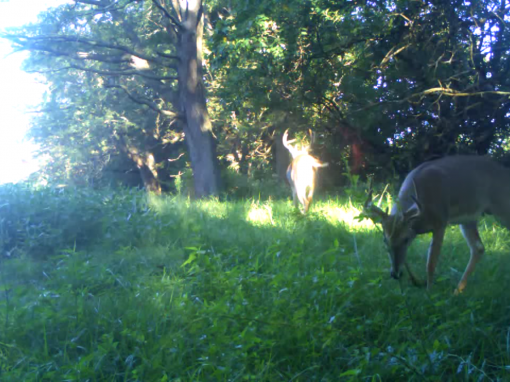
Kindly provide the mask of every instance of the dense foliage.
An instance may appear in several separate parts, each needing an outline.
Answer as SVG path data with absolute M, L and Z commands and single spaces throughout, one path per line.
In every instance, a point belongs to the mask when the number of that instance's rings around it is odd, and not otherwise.
M 2 34 L 13 41 L 15 48 L 31 51 L 25 69 L 39 73 L 51 85 L 38 117 L 34 118 L 31 133 L 49 159 L 40 175 L 55 184 L 144 184 L 150 190 L 175 190 L 175 179 L 190 188 L 190 172 L 194 171 L 195 181 L 215 170 L 215 156 L 219 159 L 228 192 L 235 192 L 238 183 L 268 179 L 275 173 L 282 177 L 288 158 L 279 140 L 286 127 L 302 141 L 310 128 L 316 137 L 313 147 L 317 155 L 331 164 L 325 177 L 331 185 L 344 183 L 342 173 L 375 174 L 381 178 L 400 176 L 428 157 L 463 152 L 504 156 L 509 131 L 510 5 L 504 0 L 462 1 L 407 1 L 395 0 L 355 2 L 314 0 L 282 0 L 209 2 L 199 11 L 197 29 L 197 60 L 204 84 L 190 76 L 183 53 L 192 45 L 184 42 L 187 23 L 176 2 L 117 0 L 76 0 L 76 4 L 51 9 L 41 15 L 39 24 Z M 188 79 L 196 85 L 198 102 L 204 89 L 207 93 L 207 104 L 193 108 L 183 97 Z M 211 127 L 216 141 L 212 148 L 208 135 L 196 138 L 192 128 L 195 117 L 201 120 L 203 132 Z M 205 183 L 216 183 L 214 174 Z M 198 194 L 217 193 L 215 188 Z
M 277 1 L 247 2 L 240 0 L 221 10 L 210 39 L 213 72 L 222 74 L 218 79 L 218 94 L 236 114 L 236 124 L 252 132 L 264 132 L 264 126 L 305 130 L 312 127 L 326 142 L 322 155 L 335 165 L 342 165 L 344 155 L 349 157 L 352 170 L 388 176 L 393 172 L 402 174 L 428 157 L 463 152 L 485 154 L 489 152 L 502 154 L 508 134 L 510 47 L 508 22 L 510 7 L 505 1 L 424 1 L 420 2 L 398 1 L 339 2 L 321 1 Z M 328 175 L 332 177 L 343 172 L 332 166 Z M 244 144 L 250 145 L 253 140 L 247 139 Z
M 57 187 L 1 186 L 0 201 L 0 381 L 110 380 L 119 381 L 253 380 L 257 381 L 506 380 L 510 365 L 509 330 L 509 233 L 487 218 L 479 225 L 487 253 L 461 297 L 451 294 L 466 264 L 469 252 L 456 228 L 449 230 L 431 293 L 389 279 L 388 264 L 380 232 L 367 220 L 357 221 L 364 182 L 360 178 L 372 174 L 389 182 L 430 156 L 466 152 L 504 157 L 509 132 L 510 6 L 506 1 L 415 1 L 233 0 L 226 2 L 138 0 L 75 0 L 75 4 L 47 10 L 37 24 L 2 33 L 16 48 L 31 51 L 24 68 L 37 73 L 48 83 L 48 92 L 32 125 L 31 134 L 48 162 L 32 179 Z M 312 142 L 313 151 L 331 165 L 320 173 L 326 186 L 349 183 L 342 196 L 317 203 L 306 217 L 292 211 L 290 202 L 274 199 L 288 193 L 277 176 L 284 175 L 288 157 L 280 138 L 287 127 L 300 143 Z M 412 245 L 409 258 L 418 274 L 424 274 L 428 238 L 425 234 Z M 220 167 L 228 201 L 212 199 L 193 202 L 186 196 L 218 195 Z M 150 191 L 172 190 L 178 195 L 162 197 L 130 187 L 108 188 L 143 184 Z
M 40 74 L 49 84 L 48 94 L 42 105 L 40 116 L 34 120 L 31 135 L 48 157 L 48 164 L 40 175 L 52 183 L 99 185 L 122 183 L 143 183 L 146 189 L 158 193 L 171 187 L 171 176 L 180 175 L 186 164 L 175 162 L 183 155 L 182 141 L 186 142 L 189 161 L 193 169 L 194 187 L 198 197 L 218 193 L 219 173 L 209 117 L 205 103 L 202 69 L 203 8 L 201 0 L 192 4 L 176 2 L 165 8 L 156 0 L 151 2 L 96 0 L 77 0 L 75 5 L 64 5 L 43 13 L 37 26 L 30 25 L 2 35 L 11 40 L 17 49 L 30 51 L 31 55 L 25 64 L 27 70 Z M 137 171 L 137 180 L 122 174 Z
M 389 279 L 387 256 L 383 253 L 380 233 L 366 220 L 357 224 L 355 207 L 341 201 L 319 202 L 306 220 L 290 211 L 290 202 L 192 202 L 180 197 L 147 198 L 144 193 L 71 190 L 30 190 L 22 186 L 0 189 L 3 202 L 0 236 L 5 254 L 6 244 L 17 246 L 10 259 L 3 256 L 0 265 L 0 380 L 5 381 L 187 381 L 248 380 L 265 381 L 496 380 L 505 380 L 509 371 L 508 328 L 510 297 L 506 292 L 510 271 L 508 259 L 510 236 L 490 221 L 481 223 L 481 232 L 488 251 L 462 297 L 451 294 L 466 264 L 469 253 L 457 228 L 449 231 L 432 293 Z M 418 274 L 424 276 L 427 236 L 414 243 L 409 258 Z

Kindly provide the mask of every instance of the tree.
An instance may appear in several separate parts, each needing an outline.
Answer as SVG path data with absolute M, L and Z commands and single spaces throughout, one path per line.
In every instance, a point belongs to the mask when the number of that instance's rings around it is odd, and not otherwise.
M 316 132 L 320 158 L 330 163 L 327 177 L 340 184 L 344 173 L 378 174 L 381 179 L 403 174 L 429 157 L 461 152 L 503 154 L 509 137 L 510 89 L 509 31 L 508 24 L 510 5 L 506 0 L 463 1 L 459 0 L 410 2 L 404 1 L 331 2 L 324 0 L 282 0 L 209 2 L 207 19 L 201 2 L 187 2 L 184 9 L 176 2 L 120 0 L 75 0 L 75 7 L 63 7 L 47 12 L 38 25 L 6 35 L 20 49 L 29 49 L 32 53 L 26 67 L 43 73 L 52 85 L 52 95 L 42 109 L 59 109 L 50 116 L 36 120 L 34 132 L 50 151 L 52 146 L 66 172 L 74 162 L 77 174 L 106 167 L 98 153 L 115 159 L 115 165 L 130 163 L 142 172 L 147 188 L 158 190 L 165 185 L 164 179 L 184 171 L 185 165 L 166 160 L 182 155 L 181 139 L 184 134 L 199 196 L 217 193 L 219 185 L 216 151 L 220 160 L 247 178 L 265 178 L 285 167 L 281 147 L 275 144 L 285 129 L 302 139 L 310 128 Z M 78 165 L 93 156 L 99 166 Z M 207 49 L 202 63 L 202 38 Z M 212 138 L 213 125 L 218 140 Z
M 41 73 L 51 82 L 53 108 L 42 107 L 46 113 L 58 113 L 69 109 L 68 117 L 77 117 L 76 103 L 81 103 L 90 113 L 81 114 L 81 123 L 95 119 L 94 124 L 109 129 L 117 153 L 121 152 L 137 166 L 147 189 L 160 192 L 163 180 L 159 179 L 158 168 L 165 167 L 163 162 L 171 158 L 156 158 L 153 149 L 159 145 L 166 145 L 165 136 L 183 130 L 194 177 L 195 195 L 201 197 L 217 194 L 221 185 L 210 119 L 207 111 L 202 74 L 202 44 L 204 9 L 201 0 L 167 3 L 158 1 L 110 0 L 75 0 L 75 4 L 47 11 L 36 26 L 29 26 L 1 36 L 11 40 L 17 50 L 28 50 L 32 53 L 26 64 L 27 69 Z M 79 83 L 82 78 L 92 78 L 82 90 L 71 95 L 68 88 Z M 159 126 L 151 125 L 157 118 L 161 119 Z M 168 130 L 154 134 L 161 127 Z M 73 77 L 60 75 L 66 71 Z M 81 102 L 88 97 L 89 105 Z
M 217 9 L 217 16 L 212 19 L 214 30 L 209 39 L 211 50 L 211 69 L 218 81 L 217 94 L 225 108 L 225 114 L 234 109 L 239 127 L 252 126 L 257 132 L 274 123 L 283 112 L 286 125 L 278 127 L 304 131 L 311 127 L 328 143 L 327 160 L 338 166 L 347 157 L 351 169 L 367 173 L 377 173 L 385 177 L 394 173 L 404 173 L 431 156 L 463 152 L 483 154 L 502 151 L 509 134 L 509 66 L 508 52 L 510 38 L 508 24 L 510 6 L 506 0 L 473 2 L 455 1 L 438 2 L 378 1 L 359 2 L 299 1 L 289 0 L 282 2 L 269 0 L 261 2 L 230 1 L 229 5 Z M 254 116 L 260 116 L 258 125 L 253 127 Z M 341 174 L 332 167 L 330 173 Z M 242 82 L 243 87 L 233 85 Z

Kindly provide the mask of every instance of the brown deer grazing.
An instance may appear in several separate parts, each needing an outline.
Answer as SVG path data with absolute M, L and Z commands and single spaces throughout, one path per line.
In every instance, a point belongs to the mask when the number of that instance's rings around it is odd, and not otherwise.
M 328 163 L 322 163 L 314 157 L 308 154 L 309 146 L 303 147 L 299 149 L 290 144 L 296 140 L 288 141 L 288 130 L 286 130 L 283 136 L 283 144 L 288 150 L 293 158 L 287 169 L 287 178 L 290 184 L 292 191 L 293 200 L 296 207 L 298 206 L 298 201 L 303 207 L 303 213 L 306 214 L 312 201 L 315 187 L 315 172 L 318 167 L 326 167 Z
M 459 155 L 445 157 L 421 164 L 407 175 L 399 191 L 398 202 L 389 214 L 372 204 L 371 189 L 365 205 L 365 213 L 374 220 L 382 224 L 384 240 L 388 247 L 391 266 L 391 276 L 396 279 L 400 278 L 402 264 L 407 270 L 415 286 L 421 284 L 413 274 L 406 260 L 407 249 L 417 235 L 432 232 L 432 237 L 427 258 L 427 289 L 431 288 L 434 274 L 447 226 L 459 224 L 463 235 L 470 249 L 471 254 L 469 262 L 454 294 L 461 293 L 467 285 L 467 279 L 484 253 L 484 247 L 479 235 L 477 223 L 483 214 L 492 214 L 505 228 L 510 229 L 510 171 L 488 157 Z

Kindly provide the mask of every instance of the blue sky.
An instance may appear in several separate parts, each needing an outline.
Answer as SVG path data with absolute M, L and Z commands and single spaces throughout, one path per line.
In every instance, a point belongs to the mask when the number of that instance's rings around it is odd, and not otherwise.
M 0 183 L 16 182 L 25 178 L 38 168 L 38 161 L 32 158 L 32 152 L 36 147 L 23 139 L 29 126 L 30 116 L 26 111 L 32 109 L 36 109 L 45 89 L 44 85 L 38 82 L 36 76 L 23 72 L 20 68 L 23 59 L 27 57 L 27 52 L 11 54 L 12 50 L 9 41 L 0 39 L 0 170 Z M 17 26 L 21 26 L 36 21 L 39 13 L 49 7 L 72 2 L 68 0 L 7 0 L 0 2 L 0 29 Z

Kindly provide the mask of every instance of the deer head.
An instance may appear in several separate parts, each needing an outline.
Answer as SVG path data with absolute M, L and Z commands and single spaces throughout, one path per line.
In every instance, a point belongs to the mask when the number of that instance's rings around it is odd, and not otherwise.
M 408 248 L 416 236 L 416 232 L 413 226 L 420 216 L 420 205 L 417 199 L 413 197 L 415 202 L 411 207 L 404 211 L 398 204 L 391 214 L 389 214 L 373 204 L 371 184 L 368 197 L 364 205 L 364 213 L 377 224 L 380 223 L 383 229 L 384 242 L 388 250 L 390 260 L 391 268 L 390 274 L 392 278 L 399 279 L 402 273 L 402 265 L 407 266 L 406 257 Z
M 282 140 L 284 146 L 290 153 L 293 158 L 295 158 L 299 156 L 299 155 L 308 154 L 309 146 L 301 146 L 299 149 L 297 146 L 293 146 L 290 144 L 296 141 L 296 139 L 290 140 L 288 140 L 288 128 L 284 133 Z

